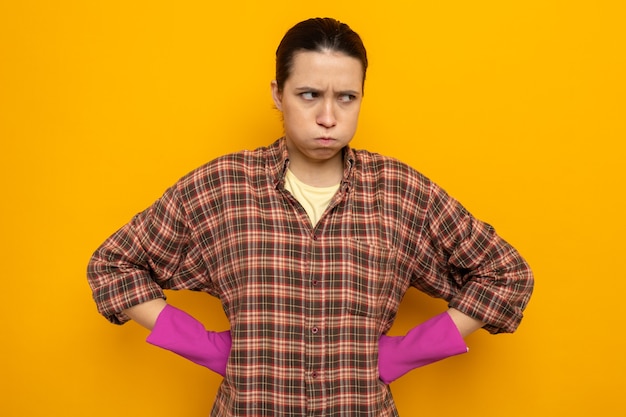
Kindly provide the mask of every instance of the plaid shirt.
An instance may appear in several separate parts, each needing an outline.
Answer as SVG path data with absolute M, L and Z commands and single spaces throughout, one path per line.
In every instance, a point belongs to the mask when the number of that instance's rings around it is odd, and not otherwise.
M 317 225 L 312 226 L 304 209 L 284 187 L 284 176 L 290 160 L 283 138 L 270 146 L 220 157 L 185 176 L 152 205 L 107 240 L 92 257 L 87 273 L 99 311 L 115 324 L 129 320 L 121 311 L 139 303 L 164 296 L 163 289 L 186 289 L 204 291 L 220 298 L 231 326 L 233 344 L 226 375 L 218 391 L 211 416 L 398 416 L 390 391 L 378 378 L 377 357 L 379 336 L 389 330 L 409 285 L 448 302 L 450 306 L 485 322 L 490 333 L 515 331 L 531 293 L 534 279 L 524 259 L 486 224 L 475 219 L 456 201 L 415 170 L 391 158 L 348 148 L 344 150 L 344 174 L 341 186 Z

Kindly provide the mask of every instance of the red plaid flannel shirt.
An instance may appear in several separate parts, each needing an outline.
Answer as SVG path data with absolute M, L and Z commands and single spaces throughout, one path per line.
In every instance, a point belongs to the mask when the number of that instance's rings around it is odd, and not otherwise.
M 317 225 L 312 227 L 304 209 L 284 188 L 284 177 L 289 161 L 283 138 L 270 146 L 220 157 L 185 176 L 152 205 L 109 238 L 93 255 L 87 273 L 99 311 L 115 324 L 129 320 L 121 310 L 165 295 L 163 289 L 186 289 L 204 291 L 220 298 L 231 326 L 233 344 L 226 375 L 219 389 L 211 416 L 397 416 L 390 390 L 378 377 L 377 354 L 379 336 L 391 327 L 401 300 L 410 285 L 448 302 L 450 306 L 487 323 L 486 329 L 493 333 L 515 331 L 532 291 L 533 278 L 526 261 L 489 226 L 472 217 L 457 201 L 412 168 L 391 158 L 347 147 L 344 151 L 344 176 L 340 188 Z

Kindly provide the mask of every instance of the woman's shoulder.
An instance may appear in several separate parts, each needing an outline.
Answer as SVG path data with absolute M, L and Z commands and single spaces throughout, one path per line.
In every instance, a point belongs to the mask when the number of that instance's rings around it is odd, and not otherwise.
M 271 146 L 264 146 L 249 150 L 241 150 L 221 155 L 214 158 L 194 169 L 182 177 L 180 181 L 196 181 L 199 179 L 210 177 L 223 177 L 228 178 L 233 175 L 238 176 L 248 173 L 252 173 L 260 169 L 263 170 L 267 163 L 267 159 L 271 152 Z
M 355 165 L 360 172 L 365 176 L 383 177 L 393 179 L 397 181 L 407 182 L 411 183 L 416 182 L 421 184 L 430 183 L 430 180 L 423 174 L 415 168 L 398 158 L 362 149 L 354 149 L 353 152 L 355 160 Z

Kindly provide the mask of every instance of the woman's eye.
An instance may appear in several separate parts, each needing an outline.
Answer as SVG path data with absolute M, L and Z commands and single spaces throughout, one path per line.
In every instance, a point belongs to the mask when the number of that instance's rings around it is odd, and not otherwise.
M 308 100 L 312 100 L 316 98 L 317 97 L 317 93 L 313 92 L 304 92 L 300 94 L 303 99 Z
M 344 94 L 339 96 L 339 101 L 344 102 L 342 103 L 347 103 L 355 100 L 356 96 L 351 94 Z

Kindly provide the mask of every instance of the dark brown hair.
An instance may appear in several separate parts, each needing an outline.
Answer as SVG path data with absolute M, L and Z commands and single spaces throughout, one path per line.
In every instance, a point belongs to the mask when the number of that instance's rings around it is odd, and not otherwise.
M 283 90 L 284 85 L 292 70 L 294 54 L 305 51 L 321 52 L 326 50 L 343 53 L 361 61 L 363 69 L 363 84 L 368 64 L 366 50 L 359 35 L 346 24 L 331 18 L 313 18 L 301 22 L 289 29 L 281 41 L 276 52 L 276 80 L 279 92 Z

